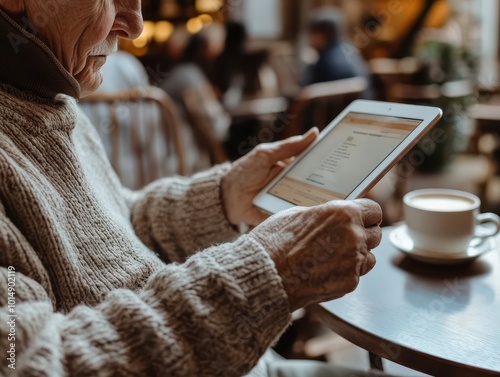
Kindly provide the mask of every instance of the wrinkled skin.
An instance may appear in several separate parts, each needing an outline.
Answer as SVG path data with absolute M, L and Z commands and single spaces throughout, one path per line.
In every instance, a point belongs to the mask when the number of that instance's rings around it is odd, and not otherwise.
M 313 129 L 303 136 L 294 137 L 283 141 L 260 145 L 246 156 L 235 162 L 222 181 L 222 193 L 228 219 L 233 224 L 245 223 L 255 227 L 249 235 L 260 243 L 270 254 L 282 279 L 283 285 L 288 295 L 290 309 L 293 310 L 310 304 L 341 297 L 356 288 L 360 277 L 372 269 L 375 264 L 375 257 L 370 251 L 380 243 L 382 214 L 380 206 L 371 200 L 363 199 L 351 201 L 332 201 L 322 205 L 309 208 L 297 207 L 279 213 L 271 217 L 253 205 L 252 201 L 257 193 L 269 183 L 294 157 L 302 152 L 317 137 L 317 130 Z
M 253 226 L 257 225 L 269 217 L 267 213 L 254 206 L 252 202 L 255 197 L 272 179 L 278 175 L 291 159 L 302 152 L 317 137 L 318 129 L 313 129 L 304 135 L 290 138 L 279 142 L 260 144 L 247 155 L 234 162 L 230 171 L 222 178 L 222 194 L 227 216 L 230 222 L 235 225 L 242 223 Z
M 380 222 L 382 215 L 379 207 L 373 202 L 364 200 L 347 202 L 341 201 L 332 202 L 312 208 L 294 208 L 271 217 L 253 205 L 252 201 L 256 194 L 272 180 L 286 165 L 315 139 L 318 131 L 314 129 L 304 135 L 273 143 L 260 145 L 247 155 L 234 163 L 222 180 L 221 192 L 228 219 L 234 226 L 243 223 L 256 227 L 250 235 L 265 247 L 274 261 L 288 295 L 290 308 L 294 309 L 308 304 L 342 296 L 356 287 L 360 277 L 373 267 L 376 258 L 370 252 L 380 241 Z M 115 50 L 117 38 L 136 39 L 143 27 L 139 0 L 78 0 L 55 2 L 32 0 L 0 0 L 0 7 L 20 22 L 25 15 L 36 30 L 36 34 L 51 50 L 64 67 L 80 84 L 82 97 L 96 90 L 102 82 L 102 76 L 99 71 L 106 60 L 106 56 Z
M 375 202 L 365 199 L 352 201 L 332 201 L 320 206 L 309 208 L 299 207 L 284 211 L 270 218 L 254 229 L 250 235 L 265 247 L 270 254 L 282 279 L 283 285 L 288 295 L 289 305 L 292 310 L 311 304 L 341 297 L 357 288 L 360 277 L 370 271 L 375 266 L 375 257 L 371 252 L 381 241 L 381 230 L 379 226 L 382 220 L 381 208 Z
M 57 1 L 25 0 L 0 0 L 0 7 L 12 15 L 21 24 L 24 15 L 31 24 L 36 36 L 46 44 L 63 66 L 80 84 L 82 97 L 91 93 L 99 87 L 102 81 L 100 70 L 104 64 L 108 55 L 117 50 L 117 38 L 134 39 L 140 35 L 143 25 L 140 0 L 61 0 Z

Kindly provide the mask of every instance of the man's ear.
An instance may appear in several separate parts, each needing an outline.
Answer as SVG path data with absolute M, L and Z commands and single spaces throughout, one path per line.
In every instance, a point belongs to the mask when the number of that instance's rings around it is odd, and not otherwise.
M 0 0 L 0 7 L 8 13 L 13 14 L 20 14 L 25 13 L 26 9 L 25 2 L 25 0 Z

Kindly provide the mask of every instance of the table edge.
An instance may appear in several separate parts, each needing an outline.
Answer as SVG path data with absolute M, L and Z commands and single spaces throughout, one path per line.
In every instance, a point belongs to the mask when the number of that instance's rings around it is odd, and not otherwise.
M 404 346 L 378 336 L 355 326 L 330 312 L 320 304 L 316 304 L 307 307 L 307 311 L 314 315 L 318 320 L 342 337 L 360 347 L 381 357 L 396 363 L 421 372 L 432 375 L 462 377 L 470 377 L 473 372 L 475 377 L 491 376 L 500 376 L 500 371 L 489 370 L 455 362 L 424 353 Z

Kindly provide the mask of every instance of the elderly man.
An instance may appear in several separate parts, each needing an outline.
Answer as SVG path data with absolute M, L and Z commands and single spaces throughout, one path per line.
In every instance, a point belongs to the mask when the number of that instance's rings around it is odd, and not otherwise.
M 0 0 L 0 314 L 1 375 L 31 376 L 241 376 L 253 369 L 263 354 L 289 324 L 291 311 L 308 304 L 339 297 L 356 288 L 359 277 L 371 269 L 376 261 L 369 251 L 379 243 L 381 214 L 378 205 L 366 200 L 330 203 L 314 208 L 298 208 L 269 218 L 251 204 L 253 196 L 280 171 L 289 158 L 298 154 L 315 138 L 317 131 L 278 143 L 261 146 L 245 158 L 192 177 L 160 180 L 135 193 L 123 189 L 110 167 L 94 129 L 78 109 L 75 99 L 94 91 L 102 81 L 99 69 L 116 46 L 117 38 L 136 38 L 142 29 L 139 0 Z M 279 374 L 290 367 L 260 362 L 253 375 Z M 247 235 L 239 235 L 234 229 L 242 222 L 256 227 Z M 316 270 L 303 269 L 305 261 L 318 261 Z

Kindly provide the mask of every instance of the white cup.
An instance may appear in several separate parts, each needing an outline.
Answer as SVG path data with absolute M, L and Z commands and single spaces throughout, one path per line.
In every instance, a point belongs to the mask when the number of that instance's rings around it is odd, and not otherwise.
M 480 199 L 475 195 L 461 191 L 446 189 L 423 189 L 410 192 L 403 197 L 403 211 L 409 237 L 413 240 L 414 248 L 431 252 L 448 254 L 466 252 L 472 239 L 477 238 L 487 238 L 497 234 L 500 229 L 500 217 L 492 213 L 479 213 Z M 480 226 L 486 223 L 493 224 L 494 228 Z

